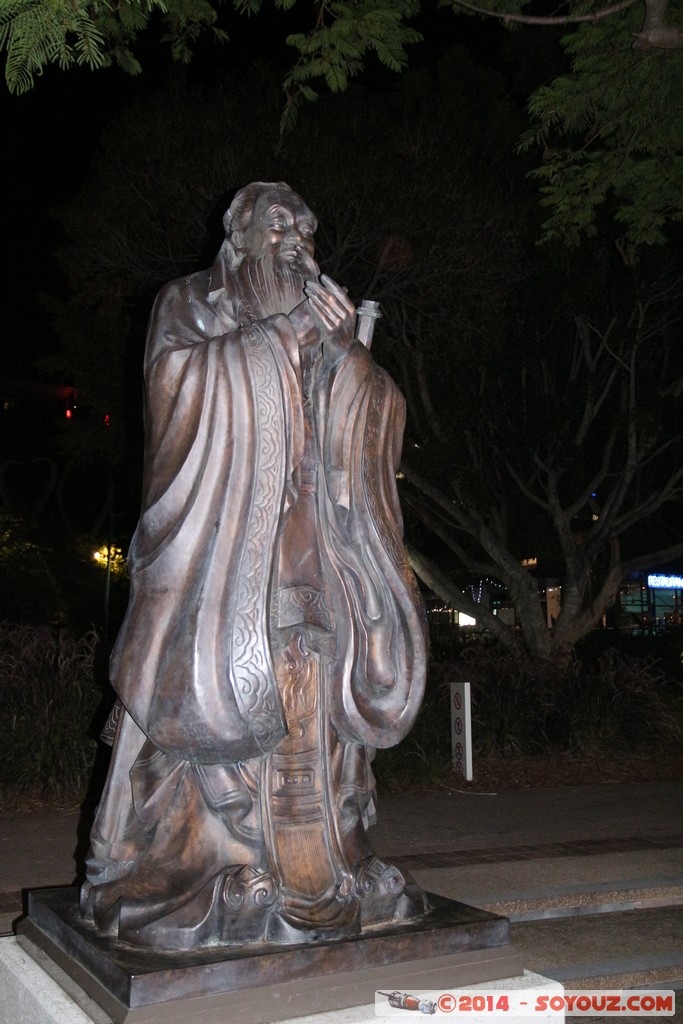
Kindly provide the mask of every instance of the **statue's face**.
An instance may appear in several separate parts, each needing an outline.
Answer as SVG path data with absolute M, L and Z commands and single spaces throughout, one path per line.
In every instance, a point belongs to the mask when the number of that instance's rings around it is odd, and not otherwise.
M 302 255 L 306 254 L 311 258 L 314 252 L 313 236 L 316 226 L 315 217 L 302 201 L 290 195 L 278 195 L 272 192 L 260 194 L 255 204 L 249 226 L 241 232 L 241 247 L 249 256 L 256 257 L 270 255 L 277 260 L 282 260 L 293 265 L 300 264 Z

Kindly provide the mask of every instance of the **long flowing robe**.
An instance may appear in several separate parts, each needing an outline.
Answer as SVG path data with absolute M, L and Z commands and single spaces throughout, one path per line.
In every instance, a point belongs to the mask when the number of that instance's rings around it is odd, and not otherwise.
M 290 590 L 321 597 L 332 636 L 323 710 L 336 741 L 339 785 L 369 793 L 365 748 L 393 746 L 409 731 L 421 703 L 425 669 L 424 623 L 419 592 L 402 546 L 402 522 L 395 481 L 404 423 L 404 401 L 395 385 L 359 342 L 334 361 L 318 349 L 302 358 L 290 318 L 280 314 L 244 326 L 227 271 L 219 258 L 213 269 L 173 282 L 160 292 L 151 318 L 145 362 L 147 432 L 142 514 L 129 553 L 132 597 L 112 658 L 110 678 L 125 710 L 116 740 L 109 777 L 92 836 L 92 851 L 81 903 L 102 929 L 128 937 L 185 904 L 230 865 L 247 865 L 257 872 L 263 860 L 258 765 L 287 735 L 287 716 L 275 666 L 279 617 Z M 315 587 L 289 588 L 288 534 L 299 539 L 307 524 L 316 536 L 307 540 L 320 570 Z

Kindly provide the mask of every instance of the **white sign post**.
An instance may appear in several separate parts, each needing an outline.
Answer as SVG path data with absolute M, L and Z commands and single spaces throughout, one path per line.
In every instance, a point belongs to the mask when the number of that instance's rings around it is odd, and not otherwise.
M 465 780 L 469 781 L 473 780 L 472 753 L 471 707 L 470 682 L 449 683 L 450 691 L 452 754 L 453 771 L 463 776 Z

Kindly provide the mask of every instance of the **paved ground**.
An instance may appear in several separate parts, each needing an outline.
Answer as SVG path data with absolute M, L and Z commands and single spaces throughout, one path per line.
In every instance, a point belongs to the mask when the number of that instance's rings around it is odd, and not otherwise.
M 602 844 L 614 840 L 670 841 L 676 835 L 678 845 L 683 844 L 683 787 L 678 783 L 622 783 L 552 789 L 530 789 L 489 794 L 457 792 L 384 796 L 379 800 L 379 823 L 374 835 L 375 845 L 385 853 L 414 853 L 443 851 L 504 850 L 527 846 L 536 847 L 559 843 L 590 842 Z
M 516 791 L 485 795 L 459 791 L 385 796 L 379 799 L 379 822 L 370 832 L 377 854 L 409 870 L 426 889 L 511 916 L 512 943 L 522 951 L 528 968 L 562 981 L 569 987 L 610 987 L 657 984 L 683 987 L 683 787 L 677 783 L 646 782 Z M 0 814 L 0 932 L 8 933 L 21 911 L 22 889 L 73 883 L 80 875 L 89 825 L 75 809 L 61 812 Z M 675 1020 L 683 1020 L 680 1007 Z
M 591 857 L 609 858 L 600 871 L 609 880 L 611 863 L 616 881 L 624 875 L 620 860 L 639 851 L 646 863 L 662 851 L 671 851 L 667 878 L 683 868 L 683 786 L 677 783 L 616 784 L 514 791 L 488 795 L 454 791 L 425 794 L 387 795 L 379 798 L 379 822 L 370 832 L 375 849 L 384 858 L 397 860 L 414 872 L 419 870 L 522 863 L 514 873 L 516 889 L 525 874 L 537 886 L 539 861 L 563 860 L 563 874 L 570 870 L 583 882 L 581 867 Z M 89 823 L 76 808 L 64 811 L 0 813 L 0 900 L 5 905 L 24 888 L 73 883 L 81 873 Z M 496 891 L 503 892 L 501 867 L 483 873 L 493 881 Z M 654 877 L 663 874 L 659 865 L 649 873 Z

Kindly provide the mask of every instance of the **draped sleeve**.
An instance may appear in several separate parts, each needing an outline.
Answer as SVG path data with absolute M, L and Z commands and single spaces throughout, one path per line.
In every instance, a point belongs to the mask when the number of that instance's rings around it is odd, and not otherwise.
M 145 461 L 142 514 L 130 549 L 131 599 L 112 657 L 112 684 L 135 722 L 160 750 L 188 761 L 231 763 L 272 749 L 287 731 L 268 644 L 269 584 L 279 522 L 291 496 L 293 472 L 302 451 L 303 424 L 296 370 L 296 339 L 288 318 L 278 315 L 243 329 L 232 321 L 227 306 L 209 302 L 203 274 L 166 285 L 158 298 L 150 322 L 145 363 L 147 401 Z
M 327 486 L 323 503 L 323 532 L 330 584 L 337 613 L 339 653 L 332 697 L 332 718 L 341 738 L 379 748 L 397 744 L 411 728 L 423 698 L 426 664 L 426 635 L 423 602 L 403 544 L 403 527 L 396 482 L 405 418 L 405 400 L 389 376 L 375 364 L 366 349 L 358 343 L 333 373 L 326 390 L 327 397 L 321 432 Z

